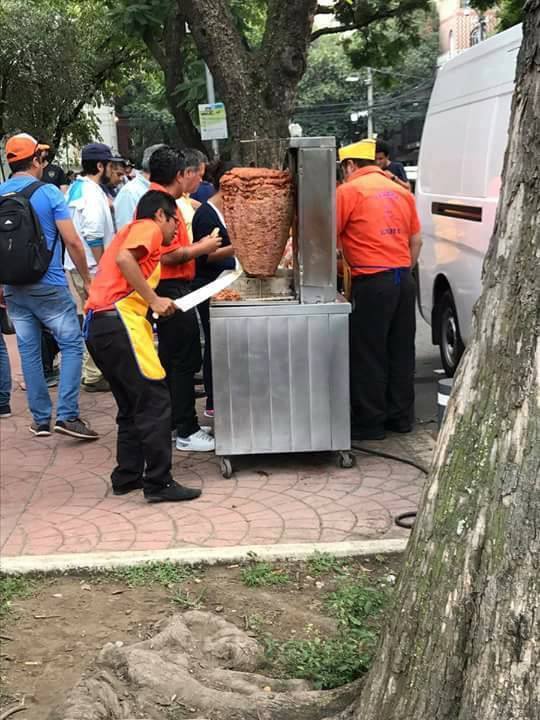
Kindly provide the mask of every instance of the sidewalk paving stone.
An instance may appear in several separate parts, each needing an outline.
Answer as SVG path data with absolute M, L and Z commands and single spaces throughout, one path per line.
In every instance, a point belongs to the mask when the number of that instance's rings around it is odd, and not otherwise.
M 189 503 L 148 505 L 139 491 L 123 497 L 112 496 L 109 477 L 114 464 L 116 434 L 114 401 L 110 394 L 89 395 L 81 392 L 81 415 L 103 434 L 97 442 L 85 443 L 55 434 L 48 438 L 34 438 L 29 432 L 30 417 L 26 405 L 26 395 L 18 386 L 20 371 L 12 336 L 7 339 L 14 376 L 13 417 L 0 420 L 0 552 L 5 556 L 170 549 L 177 547 L 215 547 L 263 545 L 297 542 L 323 542 L 408 537 L 408 531 L 398 528 L 393 521 L 396 515 L 416 508 L 424 482 L 424 475 L 415 468 L 394 461 L 359 453 L 354 469 L 339 469 L 331 453 L 250 457 L 235 459 L 235 475 L 229 480 L 222 478 L 216 456 L 173 452 L 173 475 L 178 482 L 204 490 L 200 499 Z M 405 436 L 390 436 L 385 442 L 365 443 L 365 447 L 429 464 L 434 445 L 433 437 L 426 428 Z

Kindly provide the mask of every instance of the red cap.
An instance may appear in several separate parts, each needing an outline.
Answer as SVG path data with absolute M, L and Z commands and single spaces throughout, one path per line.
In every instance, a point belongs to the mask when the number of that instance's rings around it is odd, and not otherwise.
M 11 137 L 6 143 L 5 149 L 8 165 L 26 159 L 30 158 L 40 151 L 44 151 L 51 148 L 47 145 L 41 144 L 33 137 L 26 133 L 21 133 Z

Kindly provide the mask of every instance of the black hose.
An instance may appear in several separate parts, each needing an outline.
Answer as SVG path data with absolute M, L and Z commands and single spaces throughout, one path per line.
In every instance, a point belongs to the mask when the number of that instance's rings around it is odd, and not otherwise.
M 427 476 L 429 471 L 423 466 L 410 459 L 397 456 L 387 453 L 363 447 L 352 441 L 352 446 L 353 450 L 378 457 L 393 460 L 413 467 L 419 470 Z M 405 529 L 412 530 L 417 513 L 414 511 L 403 513 L 395 518 L 395 523 L 396 525 Z

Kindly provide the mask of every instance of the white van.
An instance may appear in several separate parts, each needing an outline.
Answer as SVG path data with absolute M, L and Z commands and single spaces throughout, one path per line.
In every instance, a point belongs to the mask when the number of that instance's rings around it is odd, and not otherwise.
M 432 340 L 440 349 L 442 363 L 447 374 L 453 376 L 471 332 L 473 307 L 481 292 L 481 276 L 483 260 L 492 234 L 501 183 L 501 175 L 507 140 L 517 58 L 522 36 L 522 26 L 518 25 L 483 42 L 447 62 L 439 71 L 432 94 L 425 123 L 420 150 L 416 195 L 424 242 L 419 264 L 419 302 L 422 316 L 432 327 Z

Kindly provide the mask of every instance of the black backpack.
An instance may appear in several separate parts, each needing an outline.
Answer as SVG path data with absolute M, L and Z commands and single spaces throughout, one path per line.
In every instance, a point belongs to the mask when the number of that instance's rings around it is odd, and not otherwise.
M 0 195 L 0 284 L 24 285 L 38 282 L 46 272 L 53 257 L 58 237 L 57 233 L 51 250 L 48 249 L 47 242 L 38 217 L 30 202 L 30 198 L 38 188 L 44 185 L 40 180 L 30 184 L 19 192 L 10 192 Z

